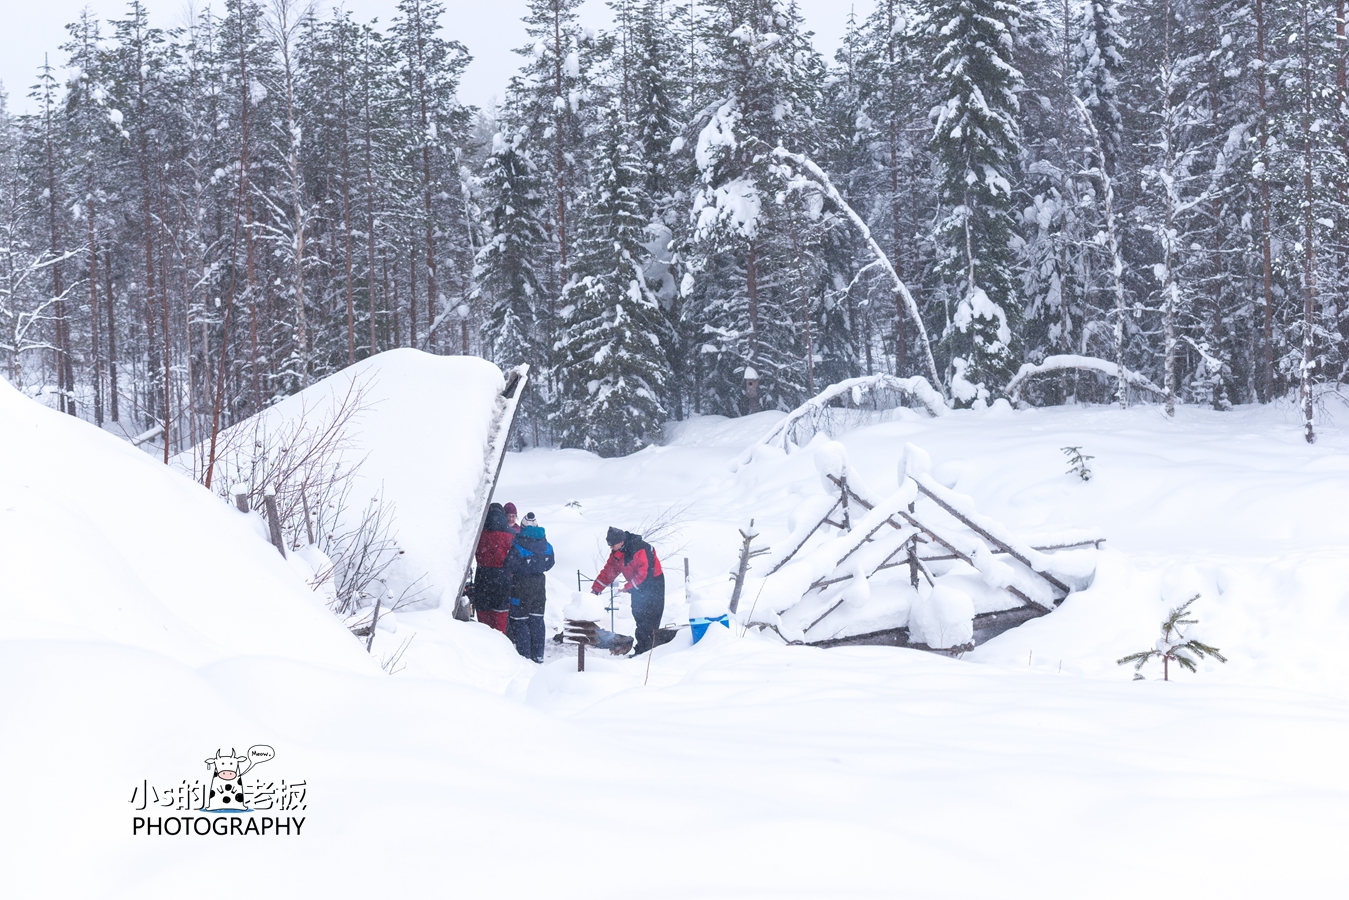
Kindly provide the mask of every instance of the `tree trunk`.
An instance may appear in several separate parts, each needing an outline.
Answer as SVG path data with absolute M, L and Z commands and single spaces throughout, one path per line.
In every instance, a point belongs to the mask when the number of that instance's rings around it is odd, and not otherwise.
M 748 364 L 757 374 L 759 369 L 758 348 L 758 299 L 757 295 L 755 242 L 751 240 L 748 244 L 746 256 L 746 279 L 747 283 L 749 331 L 748 340 Z M 757 388 L 757 379 L 746 378 L 746 389 L 750 412 L 760 412 L 760 397 Z
M 1261 370 L 1265 402 L 1271 402 L 1275 389 L 1274 374 L 1272 266 L 1271 209 L 1268 144 L 1269 132 L 1269 120 L 1266 94 L 1268 73 L 1265 51 L 1265 21 L 1263 0 L 1255 0 L 1258 75 L 1257 80 L 1257 94 L 1259 117 L 1259 177 L 1261 216 L 1261 228 L 1263 331 Z
M 89 289 L 91 349 L 94 367 L 93 382 L 95 424 L 101 428 L 103 424 L 104 411 L 103 396 L 103 363 L 100 343 L 100 320 L 98 300 L 98 273 L 97 269 L 98 253 L 95 229 L 96 208 L 95 203 L 95 189 L 92 168 L 87 180 L 87 234 L 89 258 Z
M 1303 189 L 1304 249 L 1303 286 L 1304 298 L 1300 397 L 1304 419 L 1304 437 L 1309 444 L 1316 441 L 1314 425 L 1314 400 L 1312 392 L 1312 372 L 1315 365 L 1313 332 L 1316 295 L 1315 251 L 1315 224 L 1313 184 L 1312 89 L 1312 53 L 1310 11 L 1310 0 L 1302 0 L 1302 34 L 1304 53 L 1302 77 L 1303 97 L 1303 111 L 1301 127 L 1304 144 Z
M 116 423 L 120 421 L 115 308 L 111 248 L 105 249 L 104 272 L 106 284 L 105 292 L 107 313 L 107 351 L 109 383 L 108 387 L 111 422 Z

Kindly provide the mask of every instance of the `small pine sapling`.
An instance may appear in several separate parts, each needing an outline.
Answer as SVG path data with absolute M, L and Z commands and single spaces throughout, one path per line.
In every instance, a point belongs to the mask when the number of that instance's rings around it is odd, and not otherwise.
M 1083 454 L 1081 446 L 1067 446 L 1060 449 L 1068 457 L 1069 467 L 1067 474 L 1077 475 L 1083 481 L 1090 481 L 1093 475 L 1087 463 L 1095 456 Z
M 1196 594 L 1180 606 L 1172 609 L 1161 625 L 1162 636 L 1151 650 L 1128 655 L 1118 660 L 1117 664 L 1133 663 L 1135 668 L 1135 680 L 1141 680 L 1140 670 L 1147 661 L 1155 657 L 1162 658 L 1164 669 L 1164 680 L 1169 681 L 1169 663 L 1173 661 L 1190 672 L 1196 672 L 1196 657 L 1200 659 L 1210 656 L 1223 663 L 1227 661 L 1218 649 L 1187 637 L 1180 626 L 1197 624 L 1198 620 L 1186 616 L 1192 604 L 1199 598 L 1200 594 Z

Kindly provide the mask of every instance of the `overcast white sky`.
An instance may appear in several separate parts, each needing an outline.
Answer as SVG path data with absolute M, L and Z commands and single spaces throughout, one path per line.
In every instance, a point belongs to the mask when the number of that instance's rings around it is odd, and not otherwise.
M 47 52 L 55 65 L 63 58 L 58 48 L 67 38 L 63 25 L 74 20 L 86 5 L 104 20 L 124 15 L 126 0 L 0 0 L 0 79 L 9 97 L 10 110 L 21 111 L 30 108 L 26 95 Z M 464 101 L 484 107 L 499 95 L 520 59 L 510 51 L 526 41 L 520 19 L 527 6 L 526 0 L 446 0 L 445 34 L 464 43 L 475 59 L 465 73 L 461 94 Z M 859 20 L 871 11 L 874 0 L 799 0 L 809 28 L 817 32 L 816 46 L 830 60 L 842 36 L 849 7 L 855 7 Z M 143 0 L 154 25 L 168 28 L 187 20 L 188 0 Z M 396 9 L 396 0 L 346 0 L 344 5 L 360 20 L 367 21 L 374 17 L 387 24 Z M 605 28 L 609 21 L 609 11 L 603 0 L 588 0 L 582 10 L 582 24 Z M 338 5 L 327 0 L 319 0 L 319 8 Z M 196 9 L 206 5 L 206 0 L 195 0 Z

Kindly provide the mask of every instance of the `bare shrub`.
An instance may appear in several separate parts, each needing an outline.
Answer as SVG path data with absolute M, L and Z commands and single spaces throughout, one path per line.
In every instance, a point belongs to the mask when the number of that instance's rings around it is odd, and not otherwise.
M 340 519 L 352 478 L 362 461 L 345 459 L 354 448 L 349 436 L 350 425 L 367 409 L 368 384 L 352 379 L 344 396 L 334 397 L 332 407 L 321 417 L 311 410 L 302 394 L 300 414 L 269 429 L 265 414 L 221 433 L 216 454 L 215 492 L 229 501 L 235 486 L 245 486 L 250 508 L 260 508 L 265 489 L 273 488 L 285 543 L 292 549 L 308 543 L 318 543 L 322 523 L 334 523 Z M 193 456 L 194 478 L 203 481 L 208 462 L 199 453 Z
M 399 546 L 392 528 L 395 506 L 384 500 L 382 493 L 371 498 L 358 522 L 342 531 L 329 527 L 323 528 L 318 546 L 333 562 L 331 569 L 319 575 L 324 579 L 331 579 L 336 598 L 334 611 L 343 616 L 349 616 L 388 594 L 388 573 L 404 552 Z M 419 578 L 402 590 L 394 603 L 384 605 L 383 612 L 391 612 L 418 599 L 425 588 L 416 586 L 423 580 Z M 342 491 L 338 510 L 345 508 L 346 491 Z
M 416 634 L 414 633 L 401 642 L 398 648 L 390 654 L 381 658 L 380 667 L 389 675 L 397 674 L 406 668 L 406 663 L 401 660 Z
M 214 491 L 232 504 L 235 487 L 241 487 L 252 509 L 260 511 L 265 490 L 273 488 L 285 545 L 292 549 L 311 544 L 323 552 L 331 563 L 316 574 L 310 585 L 316 590 L 327 584 L 332 586 L 331 608 L 356 634 L 369 634 L 374 602 L 382 600 L 382 613 L 390 613 L 416 600 L 425 592 L 424 575 L 410 580 L 393 577 L 402 552 L 394 529 L 395 507 L 380 494 L 370 498 L 358 519 L 352 520 L 352 493 L 363 458 L 352 460 L 356 447 L 350 435 L 352 425 L 368 407 L 368 383 L 354 379 L 320 416 L 301 394 L 299 414 L 270 428 L 264 415 L 221 433 L 216 449 Z M 194 476 L 201 482 L 209 463 L 199 451 L 193 455 Z

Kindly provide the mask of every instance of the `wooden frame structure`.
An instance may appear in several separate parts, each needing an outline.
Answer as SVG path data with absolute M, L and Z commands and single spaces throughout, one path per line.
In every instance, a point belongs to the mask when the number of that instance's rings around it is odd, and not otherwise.
M 826 512 L 775 559 L 763 577 L 768 580 L 789 564 L 821 529 L 835 532 L 836 542 L 822 546 L 835 554 L 823 564 L 829 572 L 813 579 L 799 601 L 804 603 L 857 576 L 869 578 L 887 569 L 907 567 L 911 585 L 917 590 L 921 579 L 935 586 L 932 563 L 961 561 L 985 577 L 985 581 L 1006 591 L 1014 605 L 974 616 L 975 639 L 969 647 L 1024 621 L 1049 613 L 1073 590 L 1082 586 L 1080 577 L 1055 565 L 1046 554 L 1061 550 L 1099 547 L 1104 538 L 1092 535 L 1036 546 L 1023 543 L 993 521 L 976 513 L 966 499 L 935 481 L 926 471 L 909 469 L 904 475 L 900 491 L 879 505 L 849 484 L 846 475 L 826 474 L 838 495 Z M 812 640 L 809 633 L 844 604 L 846 593 L 842 592 L 801 630 L 799 642 L 830 646 L 851 643 L 909 644 L 907 626 L 866 634 Z M 860 565 L 863 552 L 869 561 Z

